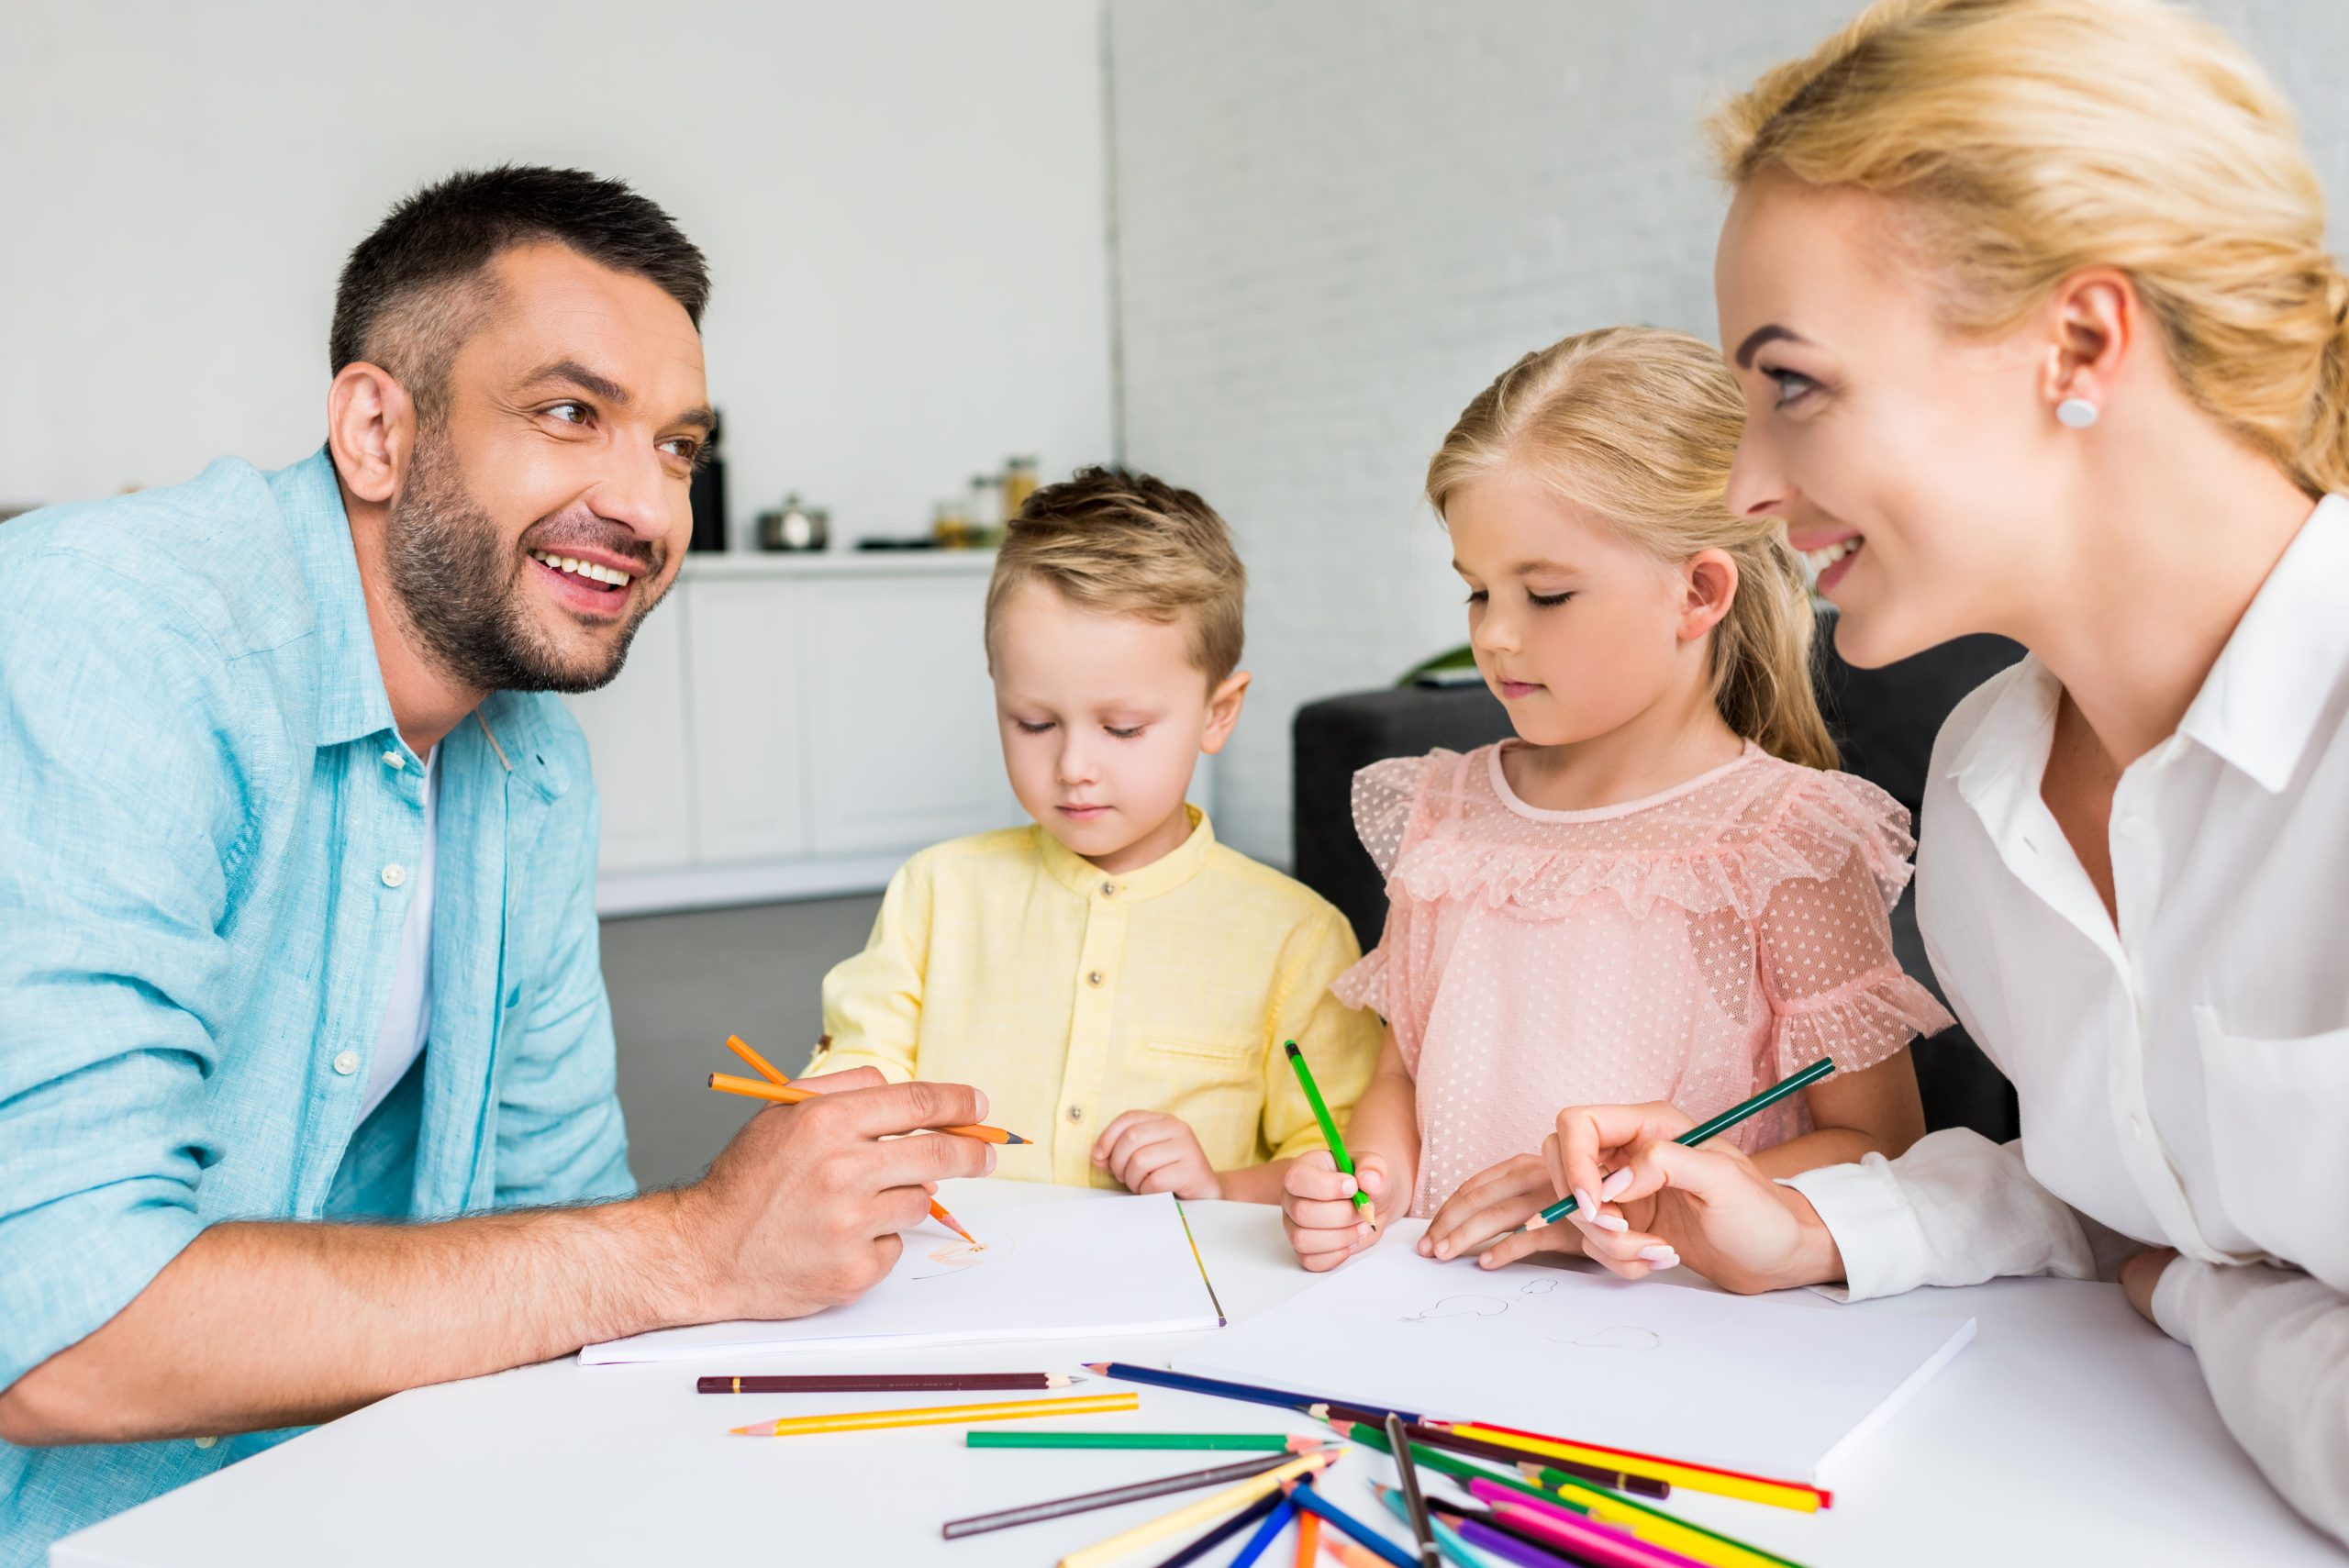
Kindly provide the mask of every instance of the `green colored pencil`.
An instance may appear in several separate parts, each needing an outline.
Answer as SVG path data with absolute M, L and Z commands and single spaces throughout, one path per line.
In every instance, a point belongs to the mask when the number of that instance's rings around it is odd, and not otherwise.
M 1351 1176 L 1355 1174 L 1354 1165 L 1308 1064 L 1294 1040 L 1285 1041 L 1285 1051 L 1324 1134 L 1326 1142 L 1338 1170 Z M 1377 1227 L 1374 1207 L 1357 1179 L 1357 1185 L 1352 1200 L 1375 1230 Z
M 995 1431 L 973 1429 L 966 1436 L 967 1448 L 1172 1450 L 1232 1450 L 1273 1452 L 1297 1448 L 1318 1446 L 1318 1440 L 1294 1438 L 1283 1433 L 1252 1432 Z
M 1749 1099 L 1720 1113 L 1693 1128 L 1675 1140 L 1678 1143 L 1694 1148 L 1835 1071 L 1832 1059 L 1822 1058 Z M 1537 1218 L 1524 1223 L 1520 1231 L 1530 1231 L 1561 1220 L 1578 1207 L 1578 1200 L 1571 1195 L 1542 1209 Z

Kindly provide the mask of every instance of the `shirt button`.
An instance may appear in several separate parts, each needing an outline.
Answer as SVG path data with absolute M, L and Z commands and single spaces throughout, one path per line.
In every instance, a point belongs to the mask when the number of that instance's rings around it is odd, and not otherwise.
M 209 1450 L 216 1446 L 219 1440 L 217 1436 L 201 1436 L 193 1440 L 194 1446 L 200 1450 Z
M 1088 985 L 1095 987 L 1100 987 L 1104 983 L 1106 978 L 1102 971 L 1095 970 L 1086 974 L 1085 979 Z
M 404 884 L 406 873 L 399 863 L 388 863 L 384 867 L 380 874 L 383 884 L 389 888 L 397 888 Z
M 1118 890 L 1117 885 L 1112 882 L 1105 881 L 1100 886 L 1099 892 L 1103 897 L 1113 897 Z
M 1079 1106 L 1071 1106 L 1066 1112 L 1069 1120 L 1074 1123 L 1082 1122 L 1084 1115 L 1083 1107 Z
M 395 773 L 404 769 L 405 760 L 397 751 L 388 751 L 382 754 L 383 764 Z
M 354 1074 L 359 1065 L 359 1055 L 354 1050 L 344 1050 L 334 1058 L 331 1064 L 335 1072 L 340 1075 L 349 1076 Z

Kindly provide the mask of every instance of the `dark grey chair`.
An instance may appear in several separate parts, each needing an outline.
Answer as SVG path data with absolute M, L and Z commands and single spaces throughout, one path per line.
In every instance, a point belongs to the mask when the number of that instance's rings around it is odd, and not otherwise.
M 1505 709 L 1482 685 L 1452 688 L 1398 687 L 1332 696 L 1300 707 L 1292 728 L 1294 843 L 1296 874 L 1345 913 L 1365 950 L 1378 940 L 1386 915 L 1383 881 L 1353 832 L 1350 810 L 1352 775 L 1373 762 L 1444 748 L 1464 751 L 1509 735 Z M 1969 691 L 2021 656 L 2018 645 L 1991 636 L 1964 638 L 1880 670 L 1851 667 L 1833 652 L 1829 628 L 1823 628 L 1816 673 L 1820 698 L 1849 772 L 1875 783 L 1918 817 L 1934 736 L 1953 707 Z M 1929 1130 L 1963 1125 L 1999 1142 L 2018 1136 L 2014 1091 L 1959 1026 L 1916 1044 L 1914 1052 Z M 1904 968 L 1941 996 L 1915 924 L 1913 886 L 1892 913 L 1893 946 Z

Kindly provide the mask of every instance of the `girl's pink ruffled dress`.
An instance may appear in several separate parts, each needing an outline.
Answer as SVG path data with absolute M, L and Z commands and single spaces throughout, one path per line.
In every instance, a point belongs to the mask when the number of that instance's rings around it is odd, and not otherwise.
M 1652 797 L 1589 811 L 1541 811 L 1516 798 L 1500 763 L 1514 740 L 1478 750 L 1381 762 L 1356 774 L 1353 801 L 1359 834 L 1386 877 L 1390 910 L 1379 946 L 1335 982 L 1338 997 L 1383 1014 L 1416 1081 L 1422 1152 L 1411 1215 L 1428 1217 L 1467 1178 L 1516 1154 L 1539 1152 L 1559 1110 L 1575 1105 L 1668 1101 L 1701 1120 L 1825 1054 L 1845 1071 L 1866 1068 L 1954 1021 L 1923 986 L 1902 972 L 1892 951 L 1888 916 L 1910 873 L 1909 815 L 1895 800 L 1865 780 L 1776 760 L 1749 742 L 1741 758 Z M 1812 1125 L 1798 1095 L 1724 1135 L 1749 1152 L 1788 1140 Z

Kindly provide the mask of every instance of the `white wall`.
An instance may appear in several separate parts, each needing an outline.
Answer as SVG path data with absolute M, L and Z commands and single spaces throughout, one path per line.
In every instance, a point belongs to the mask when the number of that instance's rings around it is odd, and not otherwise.
M 792 487 L 832 506 L 836 534 L 921 531 L 930 506 L 1011 452 L 1040 452 L 1049 469 L 1106 456 L 1110 443 L 1098 9 L 1095 0 L 1028 0 L 976 6 L 942 0 L 712 0 L 683 8 L 585 0 L 549 6 L 498 0 L 411 0 L 394 7 L 314 3 L 7 0 L 0 43 L 0 504 L 79 497 L 179 480 L 224 452 L 273 466 L 306 454 L 321 436 L 328 320 L 340 261 L 400 195 L 453 168 L 509 160 L 577 165 L 624 178 L 667 207 L 711 260 L 716 293 L 705 325 L 710 384 L 723 415 L 735 527 Z
M 1252 576 L 1249 660 L 1258 684 L 1218 778 L 1219 828 L 1238 847 L 1278 862 L 1288 852 L 1288 719 L 1302 700 L 1388 682 L 1419 659 L 1465 637 L 1442 533 L 1418 499 L 1425 462 L 1464 402 L 1519 354 L 1577 329 L 1639 321 L 1715 336 L 1709 272 L 1722 199 L 1707 165 L 1698 125 L 1715 96 L 1813 43 L 1858 7 L 1858 0 L 1486 1 L 1468 6 L 1379 0 L 1109 0 L 1114 178 L 1126 456 L 1205 494 L 1236 528 Z M 2306 117 L 2312 149 L 2339 206 L 2349 172 L 2349 7 L 2332 0 L 2241 0 L 2211 8 L 2269 61 Z

